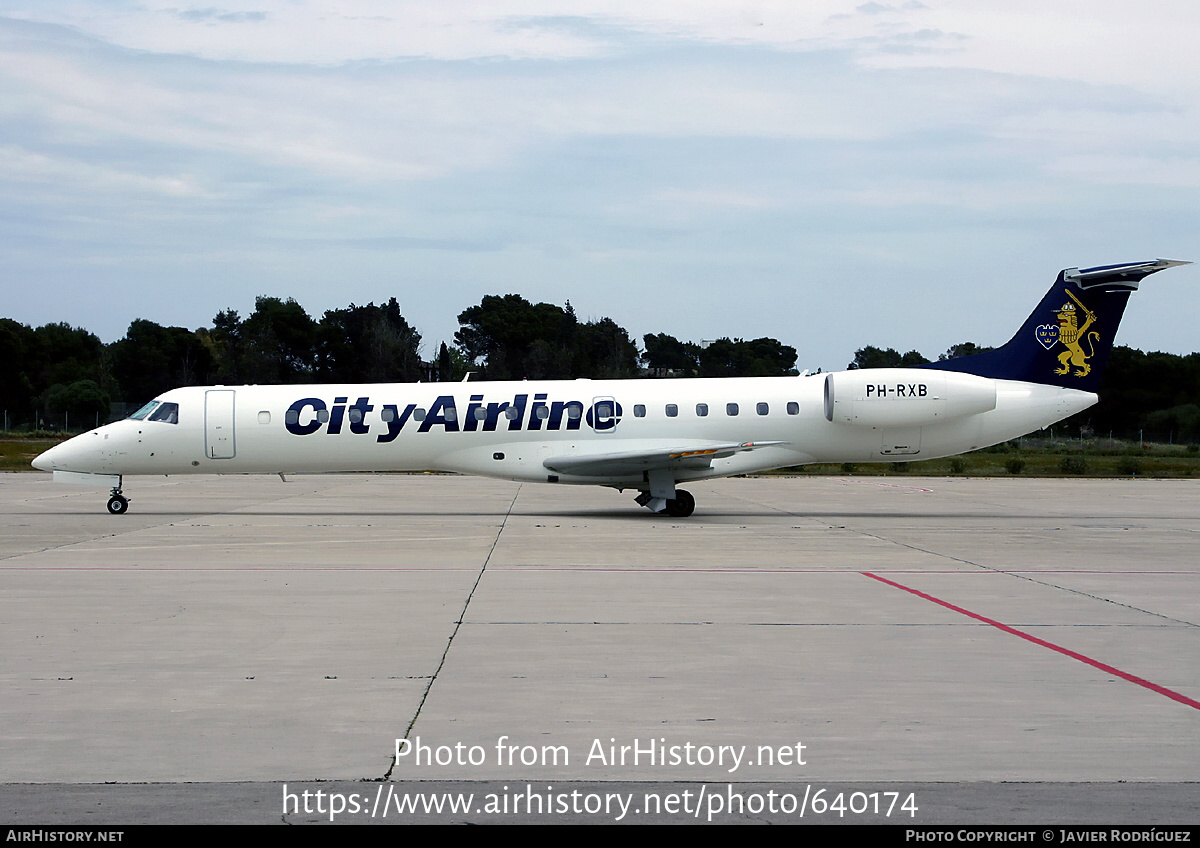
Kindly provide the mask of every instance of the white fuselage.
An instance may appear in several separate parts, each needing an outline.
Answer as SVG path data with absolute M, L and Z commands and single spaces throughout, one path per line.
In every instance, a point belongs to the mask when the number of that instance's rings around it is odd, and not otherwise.
M 662 451 L 698 451 L 709 445 L 779 443 L 712 459 L 710 466 L 681 468 L 673 476 L 680 482 L 817 462 L 913 461 L 956 454 L 1004 441 L 1046 426 L 1096 403 L 1096 395 L 1076 390 L 925 369 L 880 369 L 777 378 L 595 380 L 402 384 L 189 387 L 166 392 L 158 402 L 179 405 L 173 420 L 127 419 L 100 427 L 45 452 L 34 464 L 45 470 L 101 475 L 132 475 L 437 470 L 528 481 L 594 484 L 635 488 L 645 485 L 646 476 L 615 464 L 613 473 L 563 474 L 544 464 L 553 457 L 604 457 Z

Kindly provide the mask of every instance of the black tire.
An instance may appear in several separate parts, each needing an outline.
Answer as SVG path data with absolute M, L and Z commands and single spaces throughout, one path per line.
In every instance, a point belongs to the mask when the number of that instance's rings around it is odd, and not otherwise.
M 121 515 L 126 513 L 128 509 L 128 500 L 120 495 L 114 495 L 108 501 L 107 506 L 109 513 L 115 515 Z
M 693 496 L 685 490 L 677 489 L 675 499 L 668 500 L 665 512 L 671 517 L 684 518 L 691 516 L 695 508 L 695 501 Z

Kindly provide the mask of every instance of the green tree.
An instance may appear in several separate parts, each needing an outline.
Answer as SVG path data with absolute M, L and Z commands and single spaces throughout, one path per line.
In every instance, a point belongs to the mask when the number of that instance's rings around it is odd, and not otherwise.
M 1106 434 L 1111 431 L 1119 437 L 1136 438 L 1144 428 L 1147 437 L 1162 438 L 1170 433 L 1191 432 L 1186 407 L 1190 405 L 1200 405 L 1200 352 L 1183 356 L 1160 352 L 1145 352 L 1123 346 L 1113 347 L 1097 392 L 1100 399 L 1096 406 L 1068 420 L 1068 426 L 1090 425 L 1095 432 Z M 1176 435 L 1184 440 L 1193 437 Z
M 486 295 L 478 306 L 470 307 L 459 314 L 460 330 L 455 333 L 455 340 L 471 363 L 481 367 L 488 379 L 515 379 L 564 378 L 572 376 L 572 349 L 577 321 L 573 311 L 546 303 L 532 304 L 519 295 L 509 294 L 504 296 Z
M 851 369 L 899 367 L 902 359 L 901 354 L 893 348 L 881 349 L 874 346 L 867 346 L 856 350 L 854 359 L 847 367 Z
M 259 296 L 256 301 L 255 311 L 239 326 L 243 345 L 242 378 L 249 383 L 277 384 L 307 382 L 312 379 L 315 366 L 317 339 L 317 324 L 294 299 L 283 300 L 273 297 Z
M 699 357 L 700 375 L 706 377 L 742 377 L 795 375 L 796 350 L 774 339 L 765 337 L 749 341 L 725 338 L 718 339 L 701 350 Z
M 873 368 L 909 367 L 929 363 L 928 359 L 914 349 L 902 355 L 894 348 L 882 349 L 872 346 L 867 346 L 857 350 L 853 361 L 848 365 L 848 369 Z
M 699 372 L 700 347 L 692 342 L 683 342 L 672 336 L 664 334 L 646 334 L 643 338 L 645 350 L 641 357 L 645 366 L 653 377 L 689 377 L 696 376 Z
M 39 370 L 36 357 L 38 348 L 37 339 L 32 328 L 11 319 L 3 318 L 0 322 L 0 359 L 6 366 L 0 370 L 0 409 L 9 412 L 9 422 L 32 415 L 38 391 L 35 387 L 36 375 Z
M 638 350 L 626 331 L 609 318 L 600 319 L 577 325 L 574 343 L 573 376 L 586 376 L 596 378 L 626 378 L 638 375 Z
M 175 387 L 212 384 L 216 373 L 212 352 L 197 333 L 181 327 L 165 327 L 148 320 L 138 319 L 131 322 L 125 337 L 109 346 L 113 375 L 119 390 L 119 397 L 127 402 L 141 403 Z
M 485 296 L 479 305 L 468 308 L 459 314 L 460 330 L 454 335 L 459 348 L 470 363 L 481 368 L 487 379 L 558 379 L 576 377 L 627 377 L 637 373 L 637 349 L 625 330 L 607 317 L 580 324 L 569 302 L 563 307 L 545 303 L 532 304 L 517 294 Z
M 972 342 L 966 342 L 953 345 L 944 353 L 939 355 L 938 361 L 959 358 L 989 351 L 994 348 L 988 347 L 981 347 Z
M 1192 442 L 1200 440 L 1200 405 L 1189 403 L 1152 411 L 1144 416 L 1143 427 L 1147 434 L 1160 440 L 1166 437 L 1171 438 L 1176 442 Z
M 317 378 L 334 382 L 411 382 L 421 379 L 420 334 L 402 317 L 397 300 L 393 297 L 386 304 L 359 306 L 352 304 L 347 308 L 327 311 L 319 324 L 319 348 L 317 354 Z
M 35 343 L 34 360 L 37 373 L 34 382 L 35 389 L 41 391 L 56 383 L 67 384 L 90 378 L 100 383 L 103 379 L 104 346 L 98 337 L 82 328 L 76 328 L 64 323 L 51 323 L 37 328 L 34 332 Z
M 246 343 L 243 334 L 242 322 L 237 311 L 229 309 L 220 312 L 213 318 L 213 326 L 208 332 L 209 346 L 215 360 L 220 381 L 228 385 L 236 385 L 248 382 L 245 378 Z
M 66 413 L 75 420 L 74 424 L 90 426 L 98 417 L 101 422 L 107 420 L 112 401 L 94 380 L 82 380 L 68 385 L 57 384 L 47 390 L 44 405 L 46 410 L 55 413 Z

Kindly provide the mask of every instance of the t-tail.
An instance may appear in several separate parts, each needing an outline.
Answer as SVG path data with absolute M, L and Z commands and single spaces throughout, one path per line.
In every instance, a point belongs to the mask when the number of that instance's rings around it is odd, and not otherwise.
M 1129 296 L 1146 276 L 1171 267 L 1188 264 L 1184 261 L 1158 259 L 1153 261 L 1102 266 L 1083 269 L 1071 268 L 1061 271 L 1053 285 L 1013 338 L 1000 348 L 973 355 L 931 363 L 920 367 L 968 373 L 984 377 L 1044 384 L 1095 392 L 1112 348 L 1117 329 Z

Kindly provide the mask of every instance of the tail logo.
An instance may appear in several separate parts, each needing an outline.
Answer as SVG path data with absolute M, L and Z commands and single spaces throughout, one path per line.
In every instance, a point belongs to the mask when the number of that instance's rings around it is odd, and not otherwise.
M 1096 315 L 1084 305 L 1074 293 L 1068 289 L 1066 293 L 1074 303 L 1069 301 L 1056 311 L 1057 325 L 1045 324 L 1037 327 L 1035 333 L 1038 342 L 1049 351 L 1057 342 L 1067 349 L 1058 354 L 1059 368 L 1055 369 L 1055 374 L 1066 375 L 1074 368 L 1073 377 L 1086 377 L 1092 369 L 1088 360 L 1094 356 L 1096 343 L 1100 338 L 1100 333 L 1088 330 L 1096 321 Z M 1085 351 L 1082 344 L 1086 339 L 1089 350 Z M 1079 322 L 1080 313 L 1085 317 L 1081 326 Z

